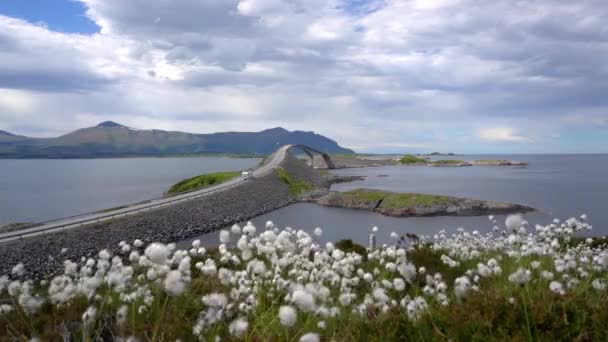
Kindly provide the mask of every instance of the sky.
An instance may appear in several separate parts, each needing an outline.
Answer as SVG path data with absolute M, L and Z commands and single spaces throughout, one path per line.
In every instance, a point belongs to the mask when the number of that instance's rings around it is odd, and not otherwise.
M 279 126 L 292 130 L 316 131 L 360 152 L 553 153 L 608 153 L 608 2 L 601 0 L 209 0 L 0 0 L 0 130 L 28 136 L 51 137 L 109 120 L 140 129 L 160 129 L 204 133 L 223 131 L 256 131 Z

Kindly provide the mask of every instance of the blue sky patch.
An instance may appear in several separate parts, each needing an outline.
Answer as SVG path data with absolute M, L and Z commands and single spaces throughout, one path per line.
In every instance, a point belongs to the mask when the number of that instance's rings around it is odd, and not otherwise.
M 61 32 L 72 33 L 91 34 L 99 31 L 99 27 L 85 15 L 86 8 L 82 3 L 72 0 L 0 0 L 0 14 L 25 20 L 32 23 L 40 23 L 45 25 L 51 30 Z

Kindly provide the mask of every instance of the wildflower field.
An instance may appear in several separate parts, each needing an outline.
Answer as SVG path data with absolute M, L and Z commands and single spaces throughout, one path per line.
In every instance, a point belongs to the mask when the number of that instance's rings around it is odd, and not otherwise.
M 312 234 L 289 228 L 280 230 L 270 221 L 263 230 L 248 224 L 219 232 L 220 247 L 207 250 L 195 240 L 189 250 L 179 250 L 172 244 L 153 243 L 145 246 L 143 241 L 121 242 L 118 256 L 104 249 L 94 258 L 64 261 L 64 272 L 49 279 L 27 279 L 27 269 L 21 264 L 15 265 L 11 274 L 0 277 L 0 340 L 5 341 L 112 341 L 377 341 L 410 340 L 416 341 L 561 340 L 595 341 L 607 340 L 608 299 L 606 289 L 608 262 L 608 246 L 599 238 L 574 238 L 591 229 L 584 217 L 531 228 L 519 215 L 508 217 L 503 227 L 486 234 L 461 230 L 453 234 L 439 232 L 433 236 L 404 238 L 388 231 L 395 244 L 367 249 L 347 241 L 321 244 L 322 229 L 317 227 Z M 383 234 L 382 230 L 374 228 L 371 234 Z M 494 218 L 490 217 L 491 224 L 500 225 Z

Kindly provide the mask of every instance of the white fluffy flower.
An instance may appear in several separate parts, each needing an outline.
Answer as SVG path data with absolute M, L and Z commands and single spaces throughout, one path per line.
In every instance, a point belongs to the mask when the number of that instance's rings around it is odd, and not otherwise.
M 167 264 L 169 256 L 171 252 L 169 248 L 165 245 L 161 243 L 152 243 L 145 249 L 144 253 L 149 260 L 158 265 L 163 265 Z
M 316 309 L 314 298 L 312 294 L 307 291 L 303 290 L 297 290 L 293 292 L 291 300 L 297 307 L 303 311 L 308 312 L 312 312 Z
M 244 318 L 239 318 L 230 323 L 229 328 L 229 333 L 233 336 L 239 338 L 240 338 L 247 332 L 248 326 L 248 321 Z
M 128 310 L 128 306 L 126 305 L 122 305 L 117 311 L 116 316 L 116 320 L 119 325 L 120 325 L 124 324 L 127 318 Z
M 164 283 L 165 290 L 169 295 L 174 296 L 179 296 L 184 292 L 186 288 L 186 284 L 184 280 L 181 272 L 177 270 L 173 270 L 167 273 Z
M 235 235 L 240 235 L 241 233 L 241 229 L 239 225 L 235 224 L 231 227 L 231 233 Z
M 97 310 L 94 306 L 89 306 L 91 307 L 88 307 L 82 316 L 82 320 L 84 324 L 85 325 L 89 325 L 94 322 L 96 316 Z
M 226 244 L 230 242 L 230 232 L 226 230 L 221 230 L 219 234 L 219 238 L 221 243 Z
M 12 268 L 11 273 L 12 274 L 16 276 L 22 276 L 25 272 L 25 268 L 23 263 L 18 263 Z
M 405 280 L 409 283 L 413 282 L 412 281 L 416 276 L 417 272 L 416 267 L 412 264 L 406 261 L 402 261 L 397 265 L 397 269 L 398 271 Z
M 566 294 L 565 293 L 563 286 L 560 282 L 556 281 L 552 281 L 549 286 L 550 290 L 555 293 L 562 295 Z
M 301 337 L 299 341 L 302 342 L 319 342 L 320 340 L 319 335 L 315 333 L 307 333 Z
M 393 281 L 393 285 L 394 289 L 398 291 L 402 291 L 404 290 L 406 286 L 405 281 L 401 278 L 395 278 Z
M 522 286 L 529 282 L 531 278 L 531 272 L 522 268 L 518 268 L 517 271 L 512 274 L 508 277 L 509 281 Z
M 505 224 L 508 229 L 512 231 L 518 231 L 523 225 L 524 220 L 521 214 L 514 214 L 508 216 L 505 221 Z
M 316 227 L 314 230 L 314 235 L 318 237 L 322 236 L 323 232 L 323 231 L 320 227 Z
M 455 295 L 458 299 L 461 299 L 466 298 L 470 289 L 471 289 L 471 284 L 469 278 L 465 276 L 454 279 L 456 280 L 455 281 L 455 285 L 454 289 Z
M 279 319 L 282 325 L 287 326 L 285 327 L 290 327 L 294 326 L 297 320 L 297 312 L 293 307 L 289 306 L 281 306 L 279 310 Z
M 604 280 L 600 279 L 596 279 L 592 281 L 592 284 L 593 288 L 599 291 L 604 291 L 606 288 L 606 283 Z

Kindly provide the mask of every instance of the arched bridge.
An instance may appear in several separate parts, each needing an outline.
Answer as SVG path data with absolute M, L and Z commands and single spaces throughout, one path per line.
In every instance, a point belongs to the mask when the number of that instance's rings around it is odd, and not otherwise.
M 336 169 L 336 166 L 329 155 L 329 154 L 301 144 L 294 144 L 290 145 L 287 145 L 287 151 L 290 152 L 297 150 L 301 151 L 308 156 L 309 160 L 309 166 L 314 167 L 319 164 L 315 162 L 322 159 L 322 164 L 324 168 L 331 169 Z

